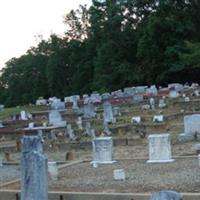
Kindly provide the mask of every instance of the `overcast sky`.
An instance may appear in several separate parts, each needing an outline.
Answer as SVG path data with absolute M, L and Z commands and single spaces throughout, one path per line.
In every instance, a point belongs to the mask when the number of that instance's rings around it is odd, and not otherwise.
M 65 32 L 65 26 L 63 23 L 63 17 L 66 13 L 72 9 L 76 9 L 81 4 L 90 4 L 92 0 L 0 0 L 0 68 L 4 67 L 4 63 L 13 57 L 17 57 L 23 54 L 28 50 L 30 46 L 33 46 L 37 44 L 36 39 L 36 35 L 42 34 L 46 40 L 52 32 L 61 35 Z

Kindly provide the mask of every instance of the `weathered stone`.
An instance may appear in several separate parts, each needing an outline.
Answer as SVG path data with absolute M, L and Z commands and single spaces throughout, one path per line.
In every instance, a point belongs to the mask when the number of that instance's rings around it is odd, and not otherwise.
M 109 164 L 115 162 L 112 160 L 113 148 L 113 144 L 112 137 L 101 137 L 93 139 L 93 162 L 103 164 Z
M 57 163 L 55 162 L 48 162 L 48 172 L 50 176 L 50 178 L 54 181 L 58 180 L 58 170 Z
M 115 180 L 125 180 L 126 176 L 125 178 L 125 171 L 122 169 L 115 169 L 113 172 L 114 181 Z
M 158 163 L 169 162 L 173 162 L 174 160 L 172 159 L 171 152 L 170 135 L 168 134 L 155 134 L 153 135 L 149 135 L 148 139 L 149 143 L 149 160 L 146 162 L 151 163 Z
M 96 116 L 95 109 L 95 108 L 92 102 L 91 98 L 87 98 L 84 100 L 83 113 L 83 117 L 86 119 L 90 118 L 94 118 Z
M 62 126 L 62 127 L 66 126 L 66 121 L 63 121 L 60 113 L 58 112 L 60 111 L 54 110 L 50 112 L 49 115 L 49 123 L 53 125 L 54 126 Z
M 137 117 L 132 117 L 131 119 L 131 123 L 141 123 L 141 117 L 139 116 L 135 116 Z
M 48 198 L 48 183 L 47 162 L 47 158 L 43 155 L 42 154 L 42 145 L 39 137 L 37 136 L 25 136 L 23 139 L 23 146 L 21 162 L 21 177 L 22 175 L 21 182 L 21 200 L 47 200 Z
M 113 123 L 114 119 L 112 107 L 111 103 L 109 101 L 105 101 L 103 104 L 104 114 L 104 121 L 108 123 Z
M 65 108 L 65 103 L 60 100 L 61 99 L 54 98 L 52 99 L 51 108 L 53 110 L 64 110 Z
M 153 118 L 153 122 L 163 122 L 164 120 L 164 116 L 162 115 L 155 115 Z
M 174 191 L 163 191 L 159 192 L 153 193 L 150 199 L 151 200 L 182 200 L 182 195 Z
M 26 111 L 22 111 L 20 112 L 21 120 L 28 120 L 27 114 Z

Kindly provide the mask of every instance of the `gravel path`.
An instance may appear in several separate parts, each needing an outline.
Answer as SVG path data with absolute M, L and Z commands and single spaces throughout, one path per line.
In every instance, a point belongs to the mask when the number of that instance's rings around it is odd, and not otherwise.
M 197 159 L 191 158 L 185 159 L 177 159 L 174 163 L 160 164 L 146 164 L 146 161 L 119 161 L 112 165 L 101 165 L 97 168 L 93 168 L 89 163 L 82 163 L 65 169 L 60 172 L 58 181 L 49 181 L 49 190 L 59 190 L 83 192 L 140 192 L 146 192 L 157 191 L 165 189 L 169 189 L 174 190 L 181 192 L 200 192 L 200 170 Z M 125 171 L 127 179 L 124 181 L 117 181 L 113 180 L 113 170 L 123 168 Z

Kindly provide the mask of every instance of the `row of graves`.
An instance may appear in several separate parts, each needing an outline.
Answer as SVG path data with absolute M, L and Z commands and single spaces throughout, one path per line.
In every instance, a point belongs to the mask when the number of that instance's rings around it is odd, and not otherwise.
M 160 88 L 143 86 L 127 88 L 109 93 L 100 94 L 96 92 L 90 95 L 65 97 L 63 101 L 55 97 L 47 99 L 40 98 L 35 102 L 38 107 L 42 106 L 46 110 L 30 113 L 24 110 L 10 119 L 9 124 L 3 119 L 0 131 L 1 136 L 0 169 L 0 182 L 3 193 L 0 192 L 0 196 L 6 194 L 6 190 L 15 190 L 15 197 L 22 200 L 70 199 L 69 192 L 76 195 L 81 192 L 82 196 L 74 198 L 79 199 L 115 199 L 118 194 L 122 199 L 149 200 L 163 200 L 200 199 L 199 191 L 200 177 L 199 173 L 200 161 L 198 154 L 200 150 L 199 138 L 200 130 L 200 107 L 199 88 L 198 84 L 187 85 L 169 84 L 167 88 Z M 25 122 L 14 130 L 19 133 L 13 135 L 4 133 L 8 125 L 18 120 Z M 16 149 L 12 148 L 15 140 L 22 145 Z M 14 158 L 15 162 L 7 156 L 10 152 Z M 101 196 L 111 193 L 115 196 Z

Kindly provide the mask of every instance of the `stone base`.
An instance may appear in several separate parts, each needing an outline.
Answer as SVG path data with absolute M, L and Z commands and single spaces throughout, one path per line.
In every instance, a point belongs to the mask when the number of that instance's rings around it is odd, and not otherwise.
M 179 134 L 177 139 L 178 139 L 179 142 L 184 142 L 191 141 L 195 139 L 194 136 L 185 134 L 183 133 L 184 134 Z
M 90 164 L 112 164 L 118 162 L 116 161 L 94 161 L 90 162 Z
M 148 160 L 147 163 L 165 163 L 174 162 L 174 159 L 171 159 L 167 160 Z

